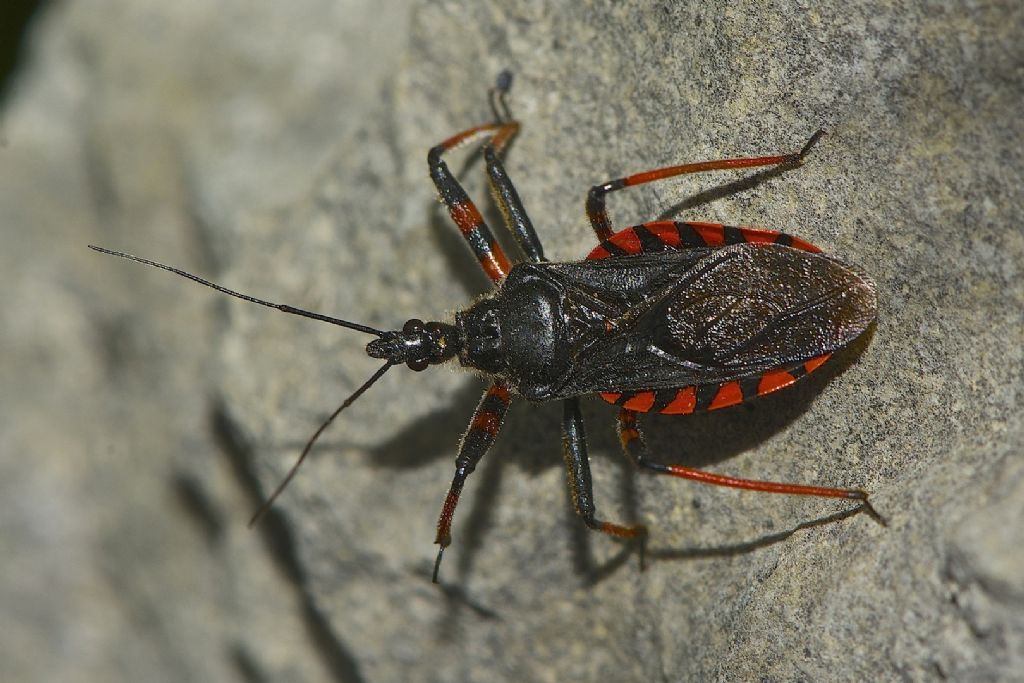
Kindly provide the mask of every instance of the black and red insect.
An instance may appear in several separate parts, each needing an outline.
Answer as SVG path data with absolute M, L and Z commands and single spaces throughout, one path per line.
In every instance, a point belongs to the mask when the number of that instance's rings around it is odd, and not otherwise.
M 407 321 L 400 330 L 386 331 L 241 294 L 170 266 L 99 247 L 90 248 L 170 271 L 244 300 L 374 335 L 365 351 L 385 363 L 331 415 L 308 441 L 295 465 L 253 518 L 254 522 L 285 488 L 323 430 L 391 367 L 403 364 L 416 371 L 454 359 L 492 379 L 460 444 L 454 478 L 442 508 L 435 541 L 440 547 L 432 576 L 435 582 L 443 551 L 450 543 L 453 517 L 464 483 L 495 440 L 514 396 L 534 402 L 560 400 L 563 404 L 563 451 L 575 509 L 588 527 L 617 537 L 644 539 L 647 529 L 597 518 L 579 398 L 592 393 L 619 407 L 619 433 L 626 455 L 642 469 L 712 484 L 768 492 L 854 499 L 880 521 L 861 490 L 740 479 L 650 460 L 638 427 L 638 413 L 687 414 L 733 406 L 788 386 L 816 369 L 866 331 L 876 318 L 876 287 L 864 273 L 827 255 L 810 243 L 778 231 L 695 222 L 655 221 L 613 232 L 606 208 L 606 196 L 613 191 L 675 176 L 705 171 L 799 164 L 822 135 L 817 131 L 797 153 L 694 163 L 643 172 L 591 187 L 585 209 L 599 243 L 582 262 L 549 262 L 541 244 L 499 157 L 520 127 L 510 116 L 504 97 L 512 78 L 506 71 L 490 95 L 496 121 L 466 130 L 433 147 L 428 154 L 429 171 L 442 200 L 496 290 L 444 322 Z M 513 266 L 442 156 L 454 148 L 481 141 L 490 184 L 507 226 L 527 258 Z

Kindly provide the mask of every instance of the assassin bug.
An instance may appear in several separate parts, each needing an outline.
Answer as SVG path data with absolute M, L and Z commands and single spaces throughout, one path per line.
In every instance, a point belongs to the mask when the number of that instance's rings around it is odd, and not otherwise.
M 865 332 L 876 318 L 875 286 L 863 272 L 830 257 L 805 240 L 775 231 L 697 222 L 655 221 L 612 232 L 605 196 L 615 191 L 684 174 L 718 170 L 800 164 L 824 132 L 815 132 L 798 153 L 700 162 L 646 171 L 593 186 L 586 197 L 586 214 L 600 242 L 582 262 L 550 262 L 544 256 L 542 245 L 499 157 L 519 129 L 505 102 L 512 75 L 503 71 L 489 97 L 496 121 L 462 131 L 430 149 L 429 170 L 441 200 L 496 290 L 454 315 L 454 322 L 408 320 L 400 330 L 386 331 L 242 294 L 164 264 L 90 245 L 92 249 L 170 271 L 240 299 L 373 335 L 365 351 L 385 364 L 336 409 L 308 440 L 295 464 L 249 523 L 254 523 L 283 491 L 325 428 L 390 368 L 403 363 L 416 372 L 453 359 L 492 378 L 458 447 L 455 474 L 437 524 L 434 583 L 445 548 L 450 544 L 452 520 L 465 481 L 494 442 L 514 395 L 534 402 L 563 401 L 563 452 L 575 510 L 589 528 L 617 537 L 645 539 L 646 527 L 608 522 L 596 516 L 579 396 L 593 393 L 619 407 L 618 430 L 625 453 L 638 467 L 654 472 L 722 486 L 769 492 L 852 499 L 881 523 L 865 491 L 742 479 L 650 460 L 638 426 L 638 413 L 687 414 L 733 406 L 791 385 Z M 490 185 L 507 226 L 527 258 L 512 266 L 483 218 L 443 159 L 447 151 L 481 140 Z

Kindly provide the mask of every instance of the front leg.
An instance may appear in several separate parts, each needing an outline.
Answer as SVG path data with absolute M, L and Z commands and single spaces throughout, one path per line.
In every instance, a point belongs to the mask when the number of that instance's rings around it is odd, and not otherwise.
M 428 160 L 430 175 L 451 217 L 470 246 L 484 271 L 495 284 L 500 283 L 510 270 L 509 260 L 475 205 L 442 158 L 444 154 L 454 149 L 480 140 L 484 141 L 484 155 L 492 191 L 509 228 L 530 259 L 535 262 L 544 260 L 542 247 L 518 196 L 501 163 L 500 156 L 519 129 L 519 123 L 511 118 L 505 98 L 512 81 L 512 73 L 505 71 L 498 75 L 496 86 L 490 91 L 491 106 L 495 117 L 495 122 L 474 127 L 461 132 L 436 145 L 429 151 Z
M 456 462 L 456 472 L 444 503 L 437 527 L 435 543 L 440 546 L 433 571 L 432 581 L 438 584 L 438 573 L 444 550 L 451 544 L 451 526 L 456 507 L 466 478 L 474 471 L 478 463 L 494 443 L 511 401 L 509 390 L 501 383 L 493 383 L 484 394 L 474 413 L 470 426 L 462 440 Z
M 483 125 L 464 131 L 433 147 L 428 154 L 429 172 L 442 201 L 488 277 L 496 284 L 506 277 L 511 267 L 510 262 L 477 208 L 442 158 L 443 154 L 456 147 L 482 137 L 491 137 L 491 144 L 496 146 L 499 139 L 506 140 L 519 128 L 516 122 Z

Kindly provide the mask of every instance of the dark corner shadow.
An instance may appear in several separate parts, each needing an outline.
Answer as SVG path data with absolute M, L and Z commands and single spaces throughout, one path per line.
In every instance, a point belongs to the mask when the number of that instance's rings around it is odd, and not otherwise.
M 799 167 L 801 163 L 786 163 L 766 169 L 727 183 L 722 184 L 694 194 L 662 211 L 655 220 L 672 220 L 682 212 L 745 191 L 749 190 Z
M 0 107 L 7 104 L 18 69 L 26 58 L 26 39 L 33 24 L 51 2 L 47 0 L 6 0 L 0 13 Z
M 306 627 L 313 648 L 333 680 L 343 683 L 361 683 L 364 679 L 360 671 L 358 659 L 337 634 L 306 588 L 305 574 L 298 555 L 295 539 L 283 513 L 275 508 L 270 508 L 256 526 L 271 561 L 297 593 L 302 607 L 301 619 Z M 209 410 L 209 430 L 221 452 L 227 460 L 238 484 L 250 502 L 253 512 L 262 504 L 265 493 L 253 469 L 255 460 L 252 448 L 232 419 L 225 405 L 219 401 L 212 401 Z M 246 652 L 236 647 L 229 650 L 229 658 L 236 670 L 247 680 L 258 681 L 265 680 L 252 657 L 238 655 Z

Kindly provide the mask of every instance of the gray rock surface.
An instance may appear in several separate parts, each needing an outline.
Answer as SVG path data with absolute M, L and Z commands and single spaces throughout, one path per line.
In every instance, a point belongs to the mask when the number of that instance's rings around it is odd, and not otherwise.
M 707 3 L 292 2 L 99 0 L 55 5 L 37 25 L 24 68 L 0 119 L 0 288 L 0 680 L 156 681 L 1019 680 L 1024 669 L 1024 319 L 1024 122 L 1024 11 L 1018 3 L 900 5 Z M 792 151 L 820 126 L 830 131 L 803 168 L 784 173 L 723 173 L 663 183 L 612 198 L 612 216 L 621 226 L 663 215 L 771 227 L 799 234 L 869 271 L 879 284 L 880 320 L 870 344 L 788 392 L 715 415 L 649 420 L 648 433 L 664 459 L 744 476 L 867 488 L 891 523 L 884 529 L 862 514 L 820 524 L 846 505 L 739 492 L 633 474 L 617 453 L 612 410 L 595 399 L 586 403 L 598 504 L 608 518 L 642 520 L 652 528 L 651 561 L 643 574 L 618 544 L 582 530 L 564 493 L 557 406 L 515 406 L 499 443 L 466 488 L 440 590 L 429 583 L 434 521 L 451 475 L 453 451 L 482 385 L 466 373 L 393 371 L 342 417 L 264 524 L 250 533 L 244 523 L 319 421 L 374 369 L 360 335 L 225 299 L 174 277 L 86 251 L 91 241 L 180 265 L 248 293 L 382 326 L 453 311 L 487 287 L 435 197 L 424 166 L 428 146 L 489 116 L 484 92 L 506 66 L 517 74 L 510 104 L 525 125 L 507 164 L 552 259 L 577 259 L 593 245 L 581 208 L 586 187 L 611 177 L 670 163 Z M 481 168 L 465 174 L 471 193 L 487 203 Z

